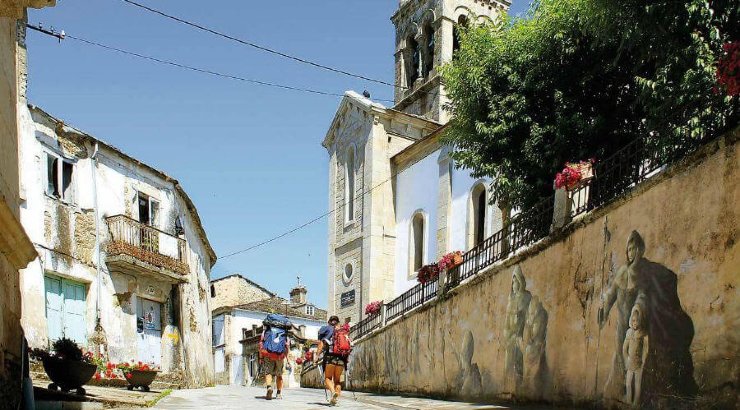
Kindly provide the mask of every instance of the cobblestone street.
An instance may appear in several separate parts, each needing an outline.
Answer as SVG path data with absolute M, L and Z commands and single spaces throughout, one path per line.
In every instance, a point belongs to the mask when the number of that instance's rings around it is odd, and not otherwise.
M 213 409 L 318 409 L 330 408 L 323 390 L 309 389 L 289 389 L 284 391 L 283 399 L 268 401 L 264 399 L 265 393 L 264 388 L 229 386 L 219 386 L 205 389 L 175 391 L 170 395 L 162 400 L 153 408 L 174 410 L 185 409 L 198 409 L 202 410 Z M 464 403 L 394 396 L 381 396 L 364 393 L 358 393 L 354 396 L 350 391 L 342 396 L 337 407 L 343 409 L 512 409 L 514 407 Z

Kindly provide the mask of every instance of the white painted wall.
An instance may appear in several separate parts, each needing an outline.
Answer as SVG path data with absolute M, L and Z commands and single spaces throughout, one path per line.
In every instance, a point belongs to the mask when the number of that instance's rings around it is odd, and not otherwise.
M 217 373 L 225 371 L 225 361 L 230 360 L 229 384 L 242 385 L 247 383 L 247 375 L 244 369 L 244 361 L 242 347 L 240 340 L 242 340 L 242 329 L 251 330 L 253 326 L 260 326 L 268 313 L 238 309 L 234 309 L 225 321 L 223 314 L 214 316 L 213 320 L 214 326 L 214 334 L 219 334 L 219 330 L 225 325 L 229 328 L 224 328 L 220 333 L 220 338 L 214 341 L 214 346 L 225 344 L 222 348 L 214 349 L 215 368 Z M 311 320 L 303 318 L 288 316 L 289 321 L 297 327 L 306 325 L 305 337 L 311 339 L 318 339 L 318 329 L 326 323 L 321 320 Z
M 395 198 L 396 218 L 395 295 L 399 295 L 416 284 L 416 276 L 409 271 L 410 257 L 410 241 L 412 217 L 419 210 L 425 215 L 423 264 L 435 262 L 437 242 L 436 241 L 439 167 L 438 160 L 440 151 L 438 150 L 404 170 L 396 176 L 396 194 Z
M 21 155 L 21 183 L 25 200 L 21 213 L 21 222 L 41 255 L 22 272 L 23 313 L 22 322 L 31 347 L 45 347 L 49 344 L 45 311 L 44 273 L 49 273 L 83 283 L 87 286 L 85 326 L 88 338 L 93 334 L 96 322 L 96 305 L 99 297 L 101 323 L 106 333 L 110 359 L 114 361 L 126 361 L 137 358 L 137 344 L 132 334 L 136 327 L 135 304 L 136 297 L 132 297 L 133 306 L 121 306 L 117 297 L 112 277 L 105 264 L 105 255 L 101 256 L 101 277 L 99 294 L 96 266 L 99 252 L 104 252 L 103 247 L 93 249 L 92 262 L 85 263 L 72 255 L 62 255 L 52 249 L 59 249 L 59 238 L 66 235 L 75 243 L 74 229 L 67 233 L 59 232 L 56 223 L 46 224 L 47 219 L 56 220 L 59 201 L 46 195 L 46 152 L 64 154 L 57 139 L 53 121 L 37 111 L 31 112 L 26 108 L 22 114 L 20 151 Z M 88 155 L 74 160 L 73 183 L 75 191 L 74 202 L 64 206 L 73 227 L 75 215 L 94 212 L 93 180 L 96 179 L 100 242 L 103 246 L 108 238 L 107 216 L 122 214 L 137 218 L 136 192 L 141 191 L 160 201 L 160 229 L 171 232 L 176 215 L 182 219 L 187 243 L 187 259 L 190 269 L 187 283 L 181 286 L 179 313 L 182 323 L 182 329 L 171 327 L 163 316 L 163 353 L 169 348 L 178 350 L 187 349 L 186 355 L 178 355 L 188 361 L 187 366 L 163 359 L 163 371 L 174 370 L 184 367 L 190 371 L 188 382 L 194 385 L 209 384 L 213 379 L 213 364 L 211 344 L 211 318 L 206 299 L 200 297 L 201 291 L 207 289 L 210 273 L 210 263 L 207 248 L 198 233 L 195 219 L 188 210 L 184 200 L 176 191 L 174 185 L 159 174 L 104 146 L 99 147 L 97 168 Z M 93 143 L 86 143 L 88 152 L 92 152 Z M 86 232 L 94 236 L 94 228 Z M 165 241 L 161 247 L 168 249 Z M 165 292 L 170 287 L 163 285 Z M 170 243 L 169 250 L 175 245 Z
M 395 296 L 399 295 L 417 284 L 416 278 L 409 275 L 410 241 L 412 216 L 421 209 L 426 217 L 424 263 L 436 263 L 437 243 L 437 214 L 438 210 L 440 169 L 439 161 L 442 150 L 440 149 L 412 165 L 396 176 L 396 189 L 395 193 L 396 223 Z M 470 228 L 471 196 L 472 190 L 477 183 L 482 182 L 487 188 L 491 179 L 474 179 L 467 169 L 456 169 L 453 164 L 451 174 L 451 201 L 448 221 L 448 251 L 460 250 L 464 252 L 468 250 L 467 237 Z M 485 233 L 487 237 L 501 228 L 501 213 L 495 205 L 487 205 Z

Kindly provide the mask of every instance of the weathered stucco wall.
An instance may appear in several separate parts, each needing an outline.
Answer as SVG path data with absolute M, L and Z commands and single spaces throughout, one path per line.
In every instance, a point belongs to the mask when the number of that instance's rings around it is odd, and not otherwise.
M 567 403 L 595 402 L 607 408 L 627 401 L 626 384 L 642 387 L 639 402 L 650 407 L 705 407 L 709 401 L 720 408 L 734 408 L 737 399 L 740 368 L 740 307 L 738 302 L 740 199 L 740 150 L 737 132 L 704 148 L 701 153 L 637 188 L 631 196 L 574 222 L 562 234 L 547 239 L 457 288 L 448 298 L 432 303 L 357 343 L 350 366 L 354 385 L 366 390 L 407 392 L 473 400 L 511 399 Z M 636 330 L 628 330 L 632 321 Z

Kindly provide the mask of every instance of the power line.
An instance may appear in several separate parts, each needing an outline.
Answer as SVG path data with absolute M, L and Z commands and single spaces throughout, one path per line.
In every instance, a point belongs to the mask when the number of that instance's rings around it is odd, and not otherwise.
M 344 201 L 341 205 L 300 225 L 273 237 L 244 249 L 233 252 L 223 256 L 217 257 L 217 261 L 223 259 L 247 252 L 270 243 L 311 225 L 326 217 L 331 215 L 342 209 L 347 205 L 347 201 Z M 353 199 L 358 200 L 370 193 L 382 185 L 390 181 L 407 170 L 412 166 L 428 157 L 421 157 L 412 162 L 401 171 L 393 174 L 368 190 L 364 190 Z M 432 132 L 432 133 L 436 132 L 439 128 Z
M 238 43 L 269 53 L 304 64 L 306 64 L 321 69 L 364 80 L 397 88 L 405 89 L 408 88 L 385 81 L 372 78 L 362 75 L 353 73 L 340 69 L 332 67 L 303 58 L 295 56 L 246 40 L 235 37 L 187 20 L 168 14 L 164 12 L 136 2 L 131 0 L 122 0 L 123 2 L 169 19 L 195 28 Z
M 66 34 L 62 31 L 61 33 L 27 24 L 28 28 L 35 30 L 54 37 L 60 40 L 69 39 L 108 50 L 170 66 L 223 78 L 271 87 L 326 96 L 343 97 L 344 94 L 330 92 L 281 84 L 246 78 L 234 75 L 218 72 L 208 69 L 191 66 L 180 63 L 151 56 L 128 50 L 123 49 L 80 37 Z M 393 102 L 392 100 L 380 99 L 377 101 L 389 102 Z

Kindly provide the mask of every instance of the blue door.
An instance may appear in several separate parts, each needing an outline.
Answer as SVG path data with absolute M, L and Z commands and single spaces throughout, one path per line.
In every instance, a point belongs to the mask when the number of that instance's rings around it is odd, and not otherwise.
M 45 276 L 46 310 L 49 344 L 63 337 L 68 338 L 84 346 L 86 342 L 85 309 L 86 301 L 86 286 L 81 283 L 53 276 Z

